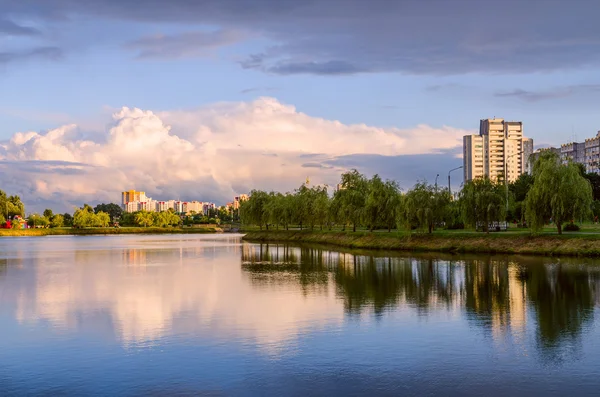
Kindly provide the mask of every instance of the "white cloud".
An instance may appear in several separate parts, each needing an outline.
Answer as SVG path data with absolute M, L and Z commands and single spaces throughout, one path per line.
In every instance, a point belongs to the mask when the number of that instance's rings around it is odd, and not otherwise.
M 341 122 L 311 117 L 273 98 L 263 97 L 250 102 L 216 104 L 192 110 L 152 112 L 138 109 L 122 108 L 113 115 L 113 122 L 105 131 L 90 133 L 74 125 L 67 125 L 42 133 L 29 132 L 15 133 L 9 141 L 0 144 L 0 166 L 10 173 L 10 178 L 0 182 L 5 190 L 21 194 L 26 204 L 52 201 L 64 207 L 84 202 L 118 201 L 120 191 L 131 188 L 142 190 L 159 199 L 173 198 L 230 201 L 233 195 L 255 188 L 289 190 L 299 185 L 309 173 L 314 183 L 336 183 L 342 167 L 314 167 L 324 161 L 354 154 L 376 154 L 388 156 L 437 153 L 456 148 L 467 131 L 446 127 L 436 129 L 423 124 L 407 130 L 359 125 L 346 125 Z M 312 167 L 303 167 L 308 162 Z

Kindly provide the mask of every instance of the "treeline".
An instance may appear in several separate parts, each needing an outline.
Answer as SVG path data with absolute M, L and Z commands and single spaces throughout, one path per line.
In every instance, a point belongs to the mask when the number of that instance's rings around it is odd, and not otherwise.
M 33 213 L 28 216 L 27 220 L 29 227 L 71 227 L 82 228 L 115 226 L 140 227 L 170 227 L 209 224 L 219 224 L 225 222 L 230 222 L 234 220 L 234 214 L 222 208 L 209 210 L 207 214 L 200 213 L 178 214 L 172 209 L 161 212 L 138 211 L 131 213 L 125 213 L 119 205 L 112 203 L 106 204 L 102 203 L 93 208 L 89 205 L 85 204 L 73 213 L 55 214 L 51 209 L 47 209 L 41 214 Z M 19 227 L 17 222 L 13 227 Z
M 430 233 L 436 228 L 457 229 L 468 227 L 486 232 L 506 221 L 512 222 L 537 232 L 551 222 L 561 235 L 564 224 L 576 229 L 575 222 L 587 221 L 600 214 L 600 180 L 596 174 L 586 174 L 584 168 L 571 162 L 564 165 L 556 154 L 548 152 L 540 156 L 533 167 L 533 175 L 524 174 L 516 181 L 507 185 L 500 181 L 483 178 L 466 182 L 456 197 L 452 196 L 449 190 L 420 181 L 410 190 L 402 193 L 396 181 L 383 181 L 377 174 L 369 179 L 355 170 L 342 174 L 339 188 L 330 196 L 325 186 L 303 186 L 286 194 L 256 190 L 252 191 L 249 200 L 241 203 L 240 213 L 242 224 L 287 229 L 291 226 L 314 229 L 339 227 L 356 231 L 357 227 L 363 227 L 371 231 L 375 229 L 418 231 Z

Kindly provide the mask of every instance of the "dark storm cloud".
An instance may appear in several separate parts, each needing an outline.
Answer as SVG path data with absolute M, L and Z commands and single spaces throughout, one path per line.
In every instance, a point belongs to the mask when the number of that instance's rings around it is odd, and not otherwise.
M 32 36 L 39 35 L 40 31 L 34 28 L 20 25 L 8 19 L 2 19 L 0 16 L 0 35 L 5 34 L 3 35 L 18 36 Z
M 585 85 L 576 85 L 560 87 L 545 91 L 531 91 L 520 89 L 504 92 L 499 92 L 494 95 L 497 97 L 517 98 L 529 102 L 536 102 L 546 100 L 568 97 L 578 95 L 594 93 L 600 93 L 600 84 L 587 84 Z
M 401 72 L 415 74 L 460 74 L 473 72 L 494 73 L 525 73 L 600 65 L 600 38 L 597 32 L 597 20 L 600 13 L 600 3 L 596 1 L 548 0 L 509 1 L 505 0 L 396 0 L 252 0 L 53 0 L 50 7 L 46 0 L 0 1 L 8 12 L 57 19 L 82 14 L 104 20 L 117 19 L 142 22 L 164 22 L 175 23 L 193 30 L 206 25 L 251 32 L 269 40 L 273 45 L 256 54 L 248 54 L 242 66 L 279 74 L 312 74 L 325 75 L 380 72 Z M 197 44 L 182 37 L 181 43 L 172 45 L 194 48 Z M 169 51 L 160 51 L 163 57 L 173 57 Z

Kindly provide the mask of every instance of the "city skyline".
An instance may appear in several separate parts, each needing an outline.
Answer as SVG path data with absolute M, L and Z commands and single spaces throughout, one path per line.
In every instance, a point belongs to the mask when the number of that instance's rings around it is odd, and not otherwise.
M 133 186 L 157 198 L 176 191 L 185 201 L 206 193 L 206 201 L 225 202 L 237 193 L 257 189 L 290 191 L 302 184 L 308 174 L 315 184 L 337 185 L 340 173 L 352 168 L 398 181 L 405 190 L 421 179 L 430 181 L 462 164 L 462 136 L 477 134 L 477 120 L 503 115 L 523 122 L 538 148 L 594 136 L 600 127 L 594 118 L 600 87 L 596 71 L 600 58 L 593 25 L 598 6 L 591 2 L 545 1 L 511 2 L 433 1 L 365 1 L 279 2 L 276 11 L 270 1 L 254 1 L 251 7 L 232 0 L 227 2 L 176 0 L 168 2 L 99 0 L 91 3 L 63 0 L 50 7 L 41 0 L 18 2 L 0 0 L 0 77 L 5 95 L 0 98 L 0 186 L 23 197 L 28 207 L 39 211 L 47 207 L 69 209 L 84 202 L 113 202 L 116 194 Z M 511 29 L 489 29 L 489 18 L 511 22 Z

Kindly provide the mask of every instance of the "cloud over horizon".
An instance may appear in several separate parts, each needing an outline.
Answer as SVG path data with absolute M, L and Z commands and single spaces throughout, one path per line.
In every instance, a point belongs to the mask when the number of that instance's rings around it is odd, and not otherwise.
M 299 186 L 308 175 L 315 184 L 336 184 L 340 173 L 353 167 L 411 183 L 423 177 L 423 167 L 435 156 L 445 164 L 460 155 L 461 136 L 472 132 L 449 127 L 435 128 L 421 124 L 411 129 L 383 128 L 363 124 L 347 125 L 338 121 L 312 117 L 272 97 L 262 97 L 252 101 L 218 103 L 190 110 L 153 111 L 124 107 L 114 113 L 112 122 L 105 131 L 86 131 L 74 124 L 60 126 L 45 132 L 17 132 L 8 140 L 0 143 L 0 169 L 4 169 L 0 183 L 9 193 L 20 194 L 29 210 L 39 210 L 48 205 L 62 211 L 85 202 L 118 202 L 121 191 L 129 189 L 145 190 L 154 199 L 199 199 L 224 204 L 237 194 L 256 189 L 289 191 Z M 410 161 L 377 161 L 400 156 Z

